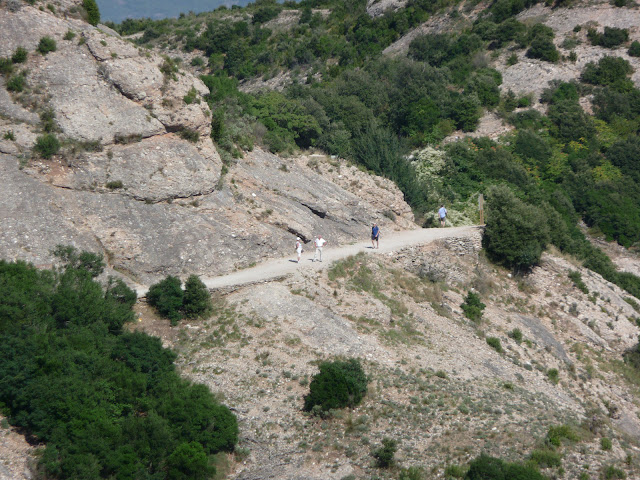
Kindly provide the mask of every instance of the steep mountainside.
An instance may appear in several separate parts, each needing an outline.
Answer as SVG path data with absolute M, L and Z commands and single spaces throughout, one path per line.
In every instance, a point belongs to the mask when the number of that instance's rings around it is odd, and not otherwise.
M 347 41 L 320 27 L 341 20 L 323 1 L 306 3 L 302 12 L 275 2 L 260 2 L 255 8 L 177 19 L 181 32 L 149 23 L 127 38 L 106 26 L 85 23 L 77 0 L 30 1 L 0 0 L 0 176 L 0 258 L 49 266 L 55 262 L 51 250 L 60 243 L 103 254 L 109 270 L 132 284 L 150 284 L 167 275 L 212 277 L 292 254 L 296 236 L 307 244 L 304 260 L 287 278 L 213 293 L 214 315 L 172 326 L 143 300 L 134 305 L 137 321 L 126 328 L 155 335 L 176 352 L 180 374 L 208 386 L 238 417 L 241 438 L 234 452 L 215 455 L 218 478 L 304 480 L 412 480 L 465 478 L 468 463 L 483 453 L 539 469 L 549 480 L 640 478 L 640 302 L 630 293 L 637 284 L 614 269 L 593 245 L 605 251 L 622 272 L 640 273 L 638 250 L 610 243 L 604 236 L 638 247 L 629 217 L 615 216 L 633 211 L 637 159 L 630 161 L 640 117 L 586 118 L 601 88 L 622 106 L 640 81 L 638 58 L 627 55 L 630 42 L 639 39 L 638 6 L 615 7 L 601 2 L 571 8 L 536 6 L 518 13 L 520 35 L 491 50 L 504 25 L 498 22 L 463 37 L 441 37 L 438 49 L 425 42 L 419 51 L 433 63 L 405 56 L 412 41 L 425 33 L 459 32 L 500 2 L 433 6 L 422 0 L 360 1 L 366 17 L 344 20 Z M 540 262 L 498 265 L 481 243 L 485 227 L 468 227 L 467 234 L 388 252 L 374 251 L 307 269 L 313 237 L 320 233 L 334 245 L 369 241 L 370 224 L 377 221 L 383 232 L 416 229 L 415 210 L 424 224 L 432 224 L 434 207 L 446 202 L 452 224 L 477 224 L 478 195 L 493 187 L 512 201 L 503 208 L 512 230 L 543 236 Z M 313 414 L 302 412 L 310 381 L 323 360 L 359 358 L 370 381 L 364 400 L 357 407 Z M 39 453 L 0 417 L 0 480 L 34 478 Z M 623 71 L 616 85 L 565 85 L 547 93 L 549 106 L 538 99 L 550 79 L 578 79 L 587 63 L 613 53 L 629 61 L 635 72 Z M 554 63 L 526 57 L 540 20 L 554 29 L 553 42 L 568 59 Z M 610 49 L 587 44 L 587 27 L 628 27 L 626 44 Z M 373 454 L 389 438 L 399 446 L 389 469 L 376 464 Z M 524 263 L 537 253 L 527 238 L 504 235 L 509 252 L 526 247 Z M 428 16 L 417 28 L 382 23 L 404 10 L 413 23 Z M 461 135 L 496 137 L 513 127 L 518 132 L 495 143 L 488 139 L 455 142 Z M 573 137 L 575 126 L 585 126 L 589 138 Z M 335 149 L 333 155 L 313 151 L 313 144 Z M 539 114 L 556 108 L 554 119 Z M 460 54 L 458 41 L 472 46 Z M 524 98 L 506 98 L 509 89 Z M 409 156 L 407 145 L 422 148 Z M 335 10 L 348 18 L 344 4 Z

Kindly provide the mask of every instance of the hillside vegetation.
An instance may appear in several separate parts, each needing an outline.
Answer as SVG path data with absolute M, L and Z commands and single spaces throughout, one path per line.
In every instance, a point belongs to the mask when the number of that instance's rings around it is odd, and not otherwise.
M 640 91 L 629 78 L 633 70 L 628 60 L 615 56 L 615 48 L 632 49 L 628 30 L 609 26 L 601 33 L 589 26 L 587 40 L 612 52 L 597 62 L 588 63 L 576 81 L 551 83 L 542 95 L 540 108 L 529 108 L 538 99 L 501 90 L 502 74 L 492 66 L 494 58 L 506 51 L 516 63 L 518 51 L 527 51 L 525 56 L 552 64 L 576 61 L 560 54 L 551 28 L 541 23 L 519 22 L 516 15 L 536 2 L 495 1 L 455 31 L 415 36 L 406 55 L 387 57 L 381 54 L 387 46 L 434 15 L 463 16 L 475 5 L 411 0 L 403 7 L 372 19 L 363 0 L 349 5 L 329 0 L 279 4 L 263 0 L 244 9 L 220 7 L 216 12 L 160 21 L 128 20 L 114 27 L 124 34 L 142 33 L 133 40 L 142 45 L 183 50 L 210 90 L 208 101 L 213 112 L 211 136 L 230 163 L 233 156 L 259 142 L 276 153 L 313 147 L 347 158 L 371 172 L 394 179 L 419 217 L 444 202 L 452 206 L 454 222 L 477 222 L 476 197 L 482 192 L 489 200 L 485 246 L 492 259 L 520 272 L 536 264 L 544 248 L 550 244 L 583 260 L 587 266 L 637 296 L 640 292 L 638 279 L 617 272 L 607 257 L 590 245 L 576 226 L 580 222 L 627 247 L 633 247 L 640 235 L 640 190 L 636 159 L 640 150 Z M 498 142 L 482 138 L 442 144 L 442 140 L 454 130 L 473 131 L 485 111 L 493 111 L 515 128 Z M 285 73 L 290 76 L 282 91 L 263 89 L 244 94 L 242 86 L 260 78 L 267 86 L 269 78 Z M 593 115 L 586 114 L 579 101 L 591 98 Z M 426 226 L 432 218 L 431 214 L 423 216 Z M 523 222 L 534 235 L 525 235 Z

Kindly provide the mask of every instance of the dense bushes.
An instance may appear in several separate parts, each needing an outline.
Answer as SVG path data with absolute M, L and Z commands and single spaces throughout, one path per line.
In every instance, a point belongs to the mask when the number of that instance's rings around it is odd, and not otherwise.
M 197 276 L 192 275 L 187 279 L 184 292 L 182 289 L 182 284 L 180 279 L 174 276 L 169 276 L 150 287 L 146 297 L 149 304 L 153 306 L 160 315 L 169 319 L 172 325 L 176 325 L 180 319 L 184 316 L 188 318 L 207 317 L 212 313 L 212 302 L 208 289 L 204 284 Z
M 319 365 L 320 372 L 314 376 L 310 384 L 310 391 L 304 400 L 304 411 L 322 413 L 334 409 L 356 406 L 360 403 L 367 391 L 368 380 L 358 360 L 354 359 L 343 361 L 324 362 Z
M 104 478 L 207 478 L 213 471 L 209 456 L 220 451 L 231 451 L 237 441 L 238 433 L 236 418 L 225 406 L 218 404 L 206 387 L 181 379 L 175 371 L 173 353 L 163 348 L 159 339 L 123 330 L 121 325 L 134 319 L 131 307 L 135 294 L 117 281 L 110 282 L 105 291 L 91 276 L 100 262 L 97 256 L 62 248 L 58 250 L 67 266 L 57 271 L 38 270 L 22 262 L 12 263 L 0 261 L 0 330 L 3 340 L 0 344 L 0 400 L 11 424 L 21 429 L 32 439 L 45 445 L 39 461 L 43 477 L 60 479 L 71 478 L 93 479 Z
M 627 41 L 629 37 L 628 30 L 615 27 L 611 27 L 605 26 L 602 34 L 593 29 L 589 29 L 587 36 L 592 45 L 601 46 L 607 48 L 613 48 Z
M 586 65 L 581 76 L 582 81 L 596 85 L 611 85 L 624 79 L 634 71 L 627 60 L 617 57 L 604 56 L 597 63 L 591 62 Z

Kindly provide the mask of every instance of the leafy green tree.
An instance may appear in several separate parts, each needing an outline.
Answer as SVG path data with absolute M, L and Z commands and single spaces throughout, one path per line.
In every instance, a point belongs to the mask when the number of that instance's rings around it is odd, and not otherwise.
M 94 26 L 98 25 L 100 21 L 100 13 L 99 8 L 95 0 L 83 0 L 83 7 L 87 13 L 88 19 L 88 23 Z
M 210 292 L 204 283 L 195 275 L 190 275 L 185 283 L 185 288 L 182 308 L 184 313 L 187 318 L 194 318 L 199 317 L 206 318 L 211 315 L 213 308 Z
M 485 232 L 483 238 L 483 245 L 490 259 L 518 271 L 525 271 L 538 264 L 541 255 L 550 239 L 547 222 L 544 213 L 539 208 L 527 204 L 521 200 L 506 186 L 494 186 L 487 192 L 487 216 Z
M 367 390 L 368 380 L 359 361 L 354 359 L 343 361 L 324 362 L 319 365 L 320 372 L 314 376 L 310 384 L 310 391 L 304 400 L 304 411 L 311 411 L 317 406 L 323 413 L 333 409 L 356 406 L 361 402 Z
M 627 52 L 629 56 L 634 57 L 640 57 L 640 42 L 636 40 L 634 40 L 631 44 Z
M 167 276 L 165 279 L 155 284 L 150 287 L 146 297 L 149 304 L 154 307 L 159 314 L 169 319 L 172 325 L 176 325 L 182 317 L 181 312 L 183 301 L 183 295 L 182 284 L 179 278 L 172 276 Z

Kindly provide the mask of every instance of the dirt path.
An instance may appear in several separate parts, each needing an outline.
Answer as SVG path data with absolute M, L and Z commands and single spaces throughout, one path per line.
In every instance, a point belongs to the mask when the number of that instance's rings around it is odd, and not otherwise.
M 389 254 L 406 247 L 428 243 L 437 239 L 453 237 L 466 236 L 479 227 L 475 226 L 467 226 L 464 227 L 420 229 L 397 232 L 386 234 L 382 232 L 379 249 L 372 249 L 369 238 L 354 244 L 335 247 L 331 245 L 331 238 L 327 239 L 328 243 L 323 249 L 323 262 L 312 262 L 315 249 L 312 242 L 306 246 L 300 264 L 296 263 L 296 255 L 292 248 L 292 254 L 286 257 L 270 260 L 252 267 L 224 275 L 201 279 L 210 290 L 226 290 L 241 286 L 270 281 L 290 275 L 299 269 L 312 269 L 318 271 L 328 266 L 333 262 L 361 252 L 378 255 Z M 139 297 L 146 296 L 147 286 L 138 286 L 137 291 Z

